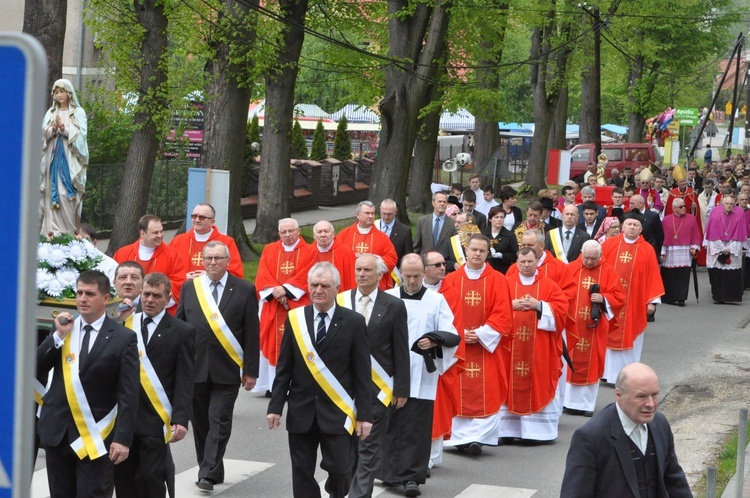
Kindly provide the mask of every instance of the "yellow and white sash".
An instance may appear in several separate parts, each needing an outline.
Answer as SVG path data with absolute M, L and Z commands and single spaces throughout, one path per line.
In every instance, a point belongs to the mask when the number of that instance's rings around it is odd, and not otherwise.
M 172 437 L 171 421 L 172 411 L 172 407 L 167 394 L 146 353 L 146 345 L 143 340 L 141 329 L 141 323 L 142 313 L 138 313 L 128 318 L 133 317 L 131 324 L 137 338 L 140 363 L 140 383 L 155 410 L 164 424 L 164 433 L 165 443 L 169 442 Z
M 460 265 L 465 265 L 466 261 L 464 250 L 461 244 L 459 235 L 453 235 L 450 240 L 451 248 L 456 262 Z
M 304 363 L 310 371 L 314 379 L 332 401 L 346 416 L 344 427 L 349 434 L 353 433 L 356 426 L 356 409 L 354 401 L 318 355 L 310 336 L 304 314 L 304 307 L 289 311 L 288 316 L 295 340 L 302 354 Z
M 393 399 L 393 377 L 389 375 L 374 357 L 370 354 L 371 362 L 371 373 L 372 379 L 375 384 L 380 390 L 377 397 L 386 407 L 390 405 Z M 349 309 L 355 311 L 351 296 L 351 290 L 337 295 L 336 300 L 338 305 Z
M 92 460 L 108 454 L 104 441 L 112 431 L 116 419 L 117 409 L 116 405 L 103 419 L 97 422 L 94 418 L 79 377 L 80 353 L 80 320 L 66 337 L 61 348 L 63 381 L 69 406 L 80 437 L 72 443 L 71 447 L 80 459 L 88 457 Z
M 567 256 L 565 252 L 560 230 L 555 229 L 550 231 L 549 230 L 550 239 L 553 250 L 556 257 L 560 260 L 567 264 L 568 263 Z
M 203 275 L 200 277 L 193 279 L 198 300 L 202 311 L 207 321 L 213 332 L 226 352 L 239 367 L 241 377 L 243 368 L 243 349 L 226 323 L 218 307 L 218 305 L 211 296 L 211 292 L 209 288 L 209 280 L 207 276 Z
M 42 384 L 37 380 L 39 379 L 33 378 L 34 396 L 34 400 L 39 407 L 43 406 L 43 397 L 47 392 L 47 388 Z
M 394 287 L 399 287 L 404 284 L 403 283 L 402 277 L 398 267 L 394 267 L 390 274 L 394 282 Z

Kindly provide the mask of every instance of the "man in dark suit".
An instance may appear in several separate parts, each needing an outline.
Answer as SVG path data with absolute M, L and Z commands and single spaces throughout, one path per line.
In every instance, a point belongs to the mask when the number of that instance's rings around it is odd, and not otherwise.
M 561 493 L 561 498 L 580 498 L 612 496 L 637 498 L 647 496 L 678 498 L 693 496 L 675 453 L 673 437 L 670 426 L 665 417 L 657 411 L 659 392 L 658 378 L 651 368 L 638 362 L 624 367 L 618 376 L 615 389 L 616 403 L 609 405 L 574 433 L 568 452 Z
M 364 254 L 356 260 L 355 269 L 357 288 L 338 295 L 336 303 L 363 314 L 367 325 L 367 338 L 374 371 L 384 371 L 388 377 L 376 379 L 380 382 L 385 381 L 391 387 L 389 392 L 378 387 L 374 376 L 372 384 L 372 402 L 373 424 L 369 437 L 359 442 L 358 462 L 355 466 L 355 472 L 349 491 L 349 497 L 371 497 L 376 471 L 381 463 L 381 448 L 392 407 L 396 409 L 402 408 L 409 396 L 410 380 L 410 359 L 406 308 L 402 300 L 378 290 L 379 280 L 388 277 L 387 267 L 378 255 Z
M 486 215 L 476 210 L 477 200 L 475 192 L 469 189 L 464 192 L 463 197 L 462 211 L 473 216 L 474 218 L 474 222 L 481 231 L 484 230 L 487 224 L 487 220 Z
M 563 209 L 563 225 L 553 230 L 549 230 L 545 235 L 545 240 L 544 249 L 549 251 L 557 258 L 567 263 L 577 259 L 581 252 L 583 244 L 589 237 L 585 230 L 577 227 L 578 211 L 577 206 L 568 203 Z
M 230 254 L 227 246 L 217 241 L 210 241 L 203 249 L 203 262 L 206 273 L 184 284 L 176 317 L 194 326 L 196 330 L 195 379 L 192 420 L 199 472 L 197 484 L 200 489 L 211 491 L 215 485 L 224 481 L 223 457 L 231 433 L 233 408 L 241 384 L 248 392 L 256 383 L 259 367 L 259 336 L 258 307 L 255 286 L 232 275 L 227 272 Z M 218 326 L 213 330 L 210 320 Z
M 584 218 L 584 222 L 578 224 L 578 228 L 586 232 L 590 238 L 594 238 L 604 219 L 597 218 L 599 206 L 594 201 L 586 201 L 581 206 Z
M 645 218 L 643 226 L 642 234 L 644 238 L 654 249 L 657 255 L 661 255 L 661 248 L 663 244 L 664 234 L 660 218 L 658 214 L 649 209 L 645 208 L 645 200 L 641 195 L 637 194 L 630 197 L 630 206 L 633 211 L 637 211 Z
M 291 458 L 294 496 L 320 497 L 319 486 L 314 476 L 318 449 L 320 445 L 323 465 L 329 474 L 324 488 L 333 498 L 343 498 L 348 494 L 356 450 L 356 435 L 363 440 L 369 436 L 372 425 L 371 368 L 365 319 L 362 315 L 338 305 L 334 302 L 340 285 L 340 277 L 335 267 L 326 261 L 313 265 L 308 274 L 309 294 L 313 305 L 291 310 L 287 317 L 276 374 L 267 413 L 269 429 L 278 429 L 284 404 L 288 402 L 287 428 Z M 325 372 L 324 376 L 313 376 L 307 363 L 312 363 L 320 371 Z
M 137 425 L 131 450 L 130 458 L 115 468 L 115 487 L 118 496 L 147 497 L 164 497 L 166 492 L 167 458 L 168 442 L 174 443 L 182 440 L 187 433 L 193 395 L 195 351 L 195 328 L 165 313 L 165 308 L 170 299 L 170 282 L 166 274 L 152 273 L 145 278 L 141 295 L 143 312 L 133 315 L 132 326 L 138 340 L 139 351 L 143 354 L 141 358 L 148 380 L 141 380 Z M 169 403 L 165 405 L 159 397 L 153 399 L 147 394 L 146 387 L 151 392 L 163 391 Z
M 447 249 L 450 242 L 450 237 L 456 234 L 453 222 L 445 216 L 445 212 L 447 205 L 447 195 L 441 192 L 437 192 L 432 196 L 433 213 L 419 217 L 417 228 L 414 239 L 414 252 L 420 254 L 431 250 L 435 250 L 442 253 Z M 438 234 L 433 233 L 435 226 L 438 226 L 439 230 Z
M 118 297 L 122 299 L 122 303 L 119 306 L 119 311 L 118 320 L 122 322 L 133 313 L 141 311 L 140 294 L 142 290 L 143 282 L 146 275 L 142 266 L 138 263 L 134 261 L 124 261 L 116 268 L 114 278 L 113 286 Z
M 40 442 L 46 452 L 47 472 L 52 497 L 111 497 L 113 487 L 113 464 L 118 465 L 128 458 L 136 421 L 139 386 L 139 360 L 135 334 L 107 317 L 104 309 L 109 298 L 110 281 L 104 273 L 95 270 L 82 272 L 77 279 L 76 302 L 79 316 L 74 319 L 69 312 L 61 312 L 55 320 L 55 331 L 48 336 L 37 349 L 37 379 L 45 384 L 50 370 L 54 369 L 50 388 L 44 396 L 38 427 Z M 106 424 L 106 418 L 116 415 L 113 428 L 108 433 Z M 84 413 L 83 420 L 74 420 L 73 411 Z M 81 434 L 92 434 L 84 439 Z M 76 395 L 65 394 L 75 391 Z
M 596 191 L 593 186 L 587 185 L 581 189 L 581 196 L 582 204 L 578 205 L 578 223 L 584 223 L 585 220 L 583 216 L 583 204 L 588 201 L 595 202 L 596 198 Z M 597 221 L 603 220 L 606 216 L 606 209 L 602 206 L 597 205 Z
M 374 224 L 377 228 L 389 237 L 397 253 L 398 259 L 397 268 L 400 264 L 400 262 L 404 255 L 414 252 L 413 247 L 412 235 L 410 226 L 405 225 L 396 220 L 397 209 L 397 205 L 395 201 L 391 199 L 386 199 L 381 202 L 380 209 L 380 214 L 381 218 Z
M 551 198 L 547 197 L 542 197 L 538 199 L 542 206 L 542 214 L 541 219 L 544 223 L 548 230 L 551 230 L 562 226 L 562 220 L 555 217 L 553 214 L 559 216 L 560 212 L 556 210 L 554 206 L 554 202 Z

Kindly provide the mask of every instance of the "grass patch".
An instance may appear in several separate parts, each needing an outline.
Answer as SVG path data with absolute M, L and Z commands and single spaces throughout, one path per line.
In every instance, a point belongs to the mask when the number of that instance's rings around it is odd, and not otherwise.
M 717 456 L 715 464 L 717 471 L 716 496 L 721 496 L 729 482 L 735 473 L 737 462 L 737 454 L 738 434 L 733 431 L 731 435 L 727 436 L 721 445 Z M 697 496 L 706 497 L 706 478 L 704 474 L 699 487 Z M 746 436 L 750 436 L 750 421 L 746 429 Z M 743 447 L 742 451 L 746 451 Z M 748 437 L 746 441 L 750 440 Z

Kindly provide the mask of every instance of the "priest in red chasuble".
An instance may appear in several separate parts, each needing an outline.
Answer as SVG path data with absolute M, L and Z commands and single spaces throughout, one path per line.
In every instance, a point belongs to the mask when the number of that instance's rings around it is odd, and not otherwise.
M 602 246 L 603 256 L 615 269 L 620 277 L 620 281 L 626 295 L 625 303 L 617 316 L 617 324 L 609 332 L 603 379 L 607 382 L 614 383 L 621 369 L 628 364 L 640 361 L 643 344 L 643 335 L 647 326 L 647 313 L 653 313 L 664 291 L 656 255 L 653 248 L 640 234 L 642 230 L 642 215 L 633 212 L 625 214 L 622 224 L 622 233 L 615 237 L 607 239 Z
M 223 243 L 228 247 L 230 254 L 228 269 L 229 273 L 239 278 L 244 279 L 244 268 L 238 248 L 233 238 L 219 232 L 218 228 L 214 226 L 215 216 L 215 209 L 209 203 L 198 203 L 192 211 L 192 228 L 185 233 L 177 235 L 173 238 L 169 245 L 175 249 L 187 264 L 187 273 L 185 277 L 189 280 L 195 278 L 205 273 L 202 258 L 202 250 L 208 242 L 216 240 Z
M 552 280 L 541 275 L 537 268 L 537 254 L 532 248 L 524 247 L 519 250 L 517 261 L 518 273 L 508 279 L 512 303 L 512 331 L 509 338 L 503 338 L 500 347 L 508 381 L 507 403 L 501 408 L 498 418 L 500 437 L 536 441 L 551 441 L 557 438 L 559 417 L 561 412 L 561 400 L 557 389 L 562 370 L 562 359 L 561 336 L 567 315 L 568 301 L 558 285 Z
M 305 288 L 307 284 L 307 274 L 312 266 L 319 262 L 328 262 L 334 265 L 339 272 L 341 281 L 340 292 L 356 288 L 355 271 L 356 256 L 351 248 L 343 245 L 335 237 L 335 229 L 329 221 L 321 220 L 313 226 L 313 234 L 314 242 L 309 246 L 312 256 L 309 267 L 295 273 L 289 282 L 296 287 Z M 386 274 L 385 278 L 389 278 Z
M 572 306 L 574 326 L 567 325 L 567 343 L 573 370 L 568 370 L 564 399 L 564 412 L 574 415 L 592 416 L 595 409 L 600 379 L 604 371 L 604 363 L 609 330 L 616 321 L 616 317 L 624 302 L 625 294 L 620 282 L 620 277 L 611 265 L 603 259 L 601 246 L 596 240 L 590 240 L 583 243 L 581 256 L 569 265 L 568 270 L 576 284 L 577 293 Z
M 357 222 L 341 231 L 336 238 L 342 245 L 351 248 L 355 254 L 370 253 L 380 256 L 387 265 L 388 273 L 392 272 L 398 261 L 398 255 L 389 237 L 374 227 L 375 209 L 374 204 L 369 201 L 362 201 L 358 204 L 356 214 Z M 382 291 L 393 287 L 393 278 L 381 278 L 379 287 Z
M 262 252 L 255 281 L 260 309 L 260 371 L 254 392 L 262 392 L 270 390 L 275 376 L 276 366 L 279 355 L 286 317 L 289 310 L 309 304 L 307 288 L 294 285 L 290 281 L 297 273 L 309 268 L 313 255 L 310 248 L 299 234 L 298 222 L 290 217 L 279 220 L 278 227 L 280 240 L 266 245 Z
M 507 384 L 499 347 L 501 336 L 508 336 L 511 332 L 511 301 L 506 277 L 485 262 L 489 254 L 490 241 L 482 234 L 472 234 L 466 247 L 467 263 L 445 277 L 442 286 L 455 289 L 460 297 L 462 322 L 459 327 L 464 330 L 465 348 L 465 369 L 459 374 L 460 404 L 457 415 L 453 420 L 452 435 L 449 444 L 472 454 L 480 454 L 484 445 L 497 445 L 499 435 L 497 430 L 496 415 L 506 398 Z
M 545 237 L 539 230 L 530 230 L 522 236 L 521 247 L 528 247 L 534 250 L 538 258 L 537 265 L 537 269 L 540 275 L 549 278 L 556 283 L 562 290 L 569 304 L 571 305 L 576 294 L 576 286 L 567 269 L 568 265 L 555 257 L 550 251 L 544 249 Z M 565 383 L 567 376 L 567 364 L 563 363 L 561 375 L 558 385 L 559 395 L 562 400 L 565 392 Z M 516 265 L 512 265 L 509 269 L 506 275 L 510 277 L 518 275 L 519 269 Z M 561 337 L 561 342 L 560 347 L 562 351 L 565 334 L 564 330 Z M 573 312 L 569 309 L 569 316 Z M 562 402 L 560 405 L 562 410 Z

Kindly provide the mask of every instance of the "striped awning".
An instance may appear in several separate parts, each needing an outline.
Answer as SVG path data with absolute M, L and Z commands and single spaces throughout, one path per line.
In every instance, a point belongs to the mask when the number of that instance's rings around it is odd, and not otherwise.
M 475 127 L 475 118 L 467 109 L 459 109 L 454 112 L 448 111 L 444 111 L 440 118 L 439 129 L 446 131 L 474 131 Z
M 338 121 L 342 115 L 346 117 L 347 121 L 351 123 L 380 123 L 380 116 L 370 109 L 364 106 L 353 104 L 348 104 L 339 110 L 331 114 L 331 119 Z

